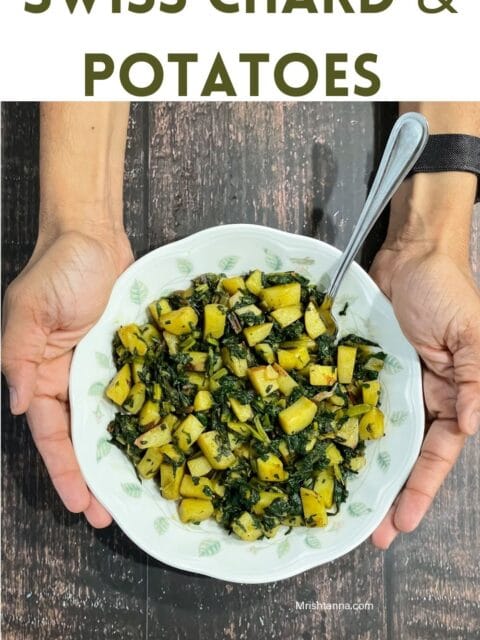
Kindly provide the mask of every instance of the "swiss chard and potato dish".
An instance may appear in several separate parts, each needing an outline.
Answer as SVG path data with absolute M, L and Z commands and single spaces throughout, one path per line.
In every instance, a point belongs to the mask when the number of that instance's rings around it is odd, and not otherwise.
M 380 406 L 381 388 L 378 377 L 386 356 L 376 344 L 352 334 L 338 340 L 328 300 L 322 291 L 295 272 L 267 274 L 257 270 L 243 276 L 227 277 L 210 273 L 194 279 L 189 287 L 150 303 L 148 324 L 131 324 L 119 327 L 112 344 L 117 373 L 106 390 L 107 397 L 120 408 L 108 428 L 113 442 L 126 453 L 141 478 L 155 480 L 164 499 L 178 501 L 179 518 L 183 523 L 197 523 L 211 517 L 246 542 L 275 535 L 280 525 L 324 527 L 346 499 L 348 478 L 365 466 L 365 442 L 384 435 L 384 417 Z

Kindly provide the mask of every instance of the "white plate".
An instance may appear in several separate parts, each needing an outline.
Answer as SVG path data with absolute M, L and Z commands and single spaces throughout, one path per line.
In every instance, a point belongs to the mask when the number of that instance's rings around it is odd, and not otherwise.
M 390 304 L 367 274 L 355 263 L 349 271 L 335 305 L 342 334 L 353 332 L 378 342 L 389 355 L 381 379 L 383 386 L 382 408 L 386 415 L 386 437 L 367 444 L 367 466 L 349 484 L 349 499 L 325 529 L 298 528 L 269 540 L 246 543 L 227 533 L 212 520 L 198 525 L 184 525 L 178 520 L 175 503 L 163 500 L 152 480 L 139 482 L 129 461 L 110 441 L 106 428 L 116 408 L 102 397 L 105 387 L 115 372 L 111 354 L 112 337 L 120 324 L 146 321 L 146 303 L 175 289 L 186 287 L 192 277 L 208 272 L 242 273 L 256 267 L 268 271 L 295 270 L 314 281 L 327 285 L 326 275 L 341 254 L 338 250 L 320 241 L 255 225 L 230 225 L 211 228 L 151 252 L 132 265 L 117 281 L 104 314 L 76 349 L 71 369 L 70 392 L 73 443 L 82 472 L 92 492 L 110 513 L 129 538 L 154 558 L 177 568 L 235 582 L 260 583 L 284 579 L 342 556 L 363 542 L 379 524 L 405 481 L 418 455 L 423 436 L 424 422 L 420 364 L 416 353 L 402 334 Z M 345 318 L 338 315 L 347 300 L 349 305 Z

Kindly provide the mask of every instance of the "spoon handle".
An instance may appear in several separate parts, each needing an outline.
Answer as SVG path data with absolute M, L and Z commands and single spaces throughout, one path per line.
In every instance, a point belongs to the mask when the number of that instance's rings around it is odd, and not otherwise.
M 335 297 L 345 274 L 373 226 L 398 188 L 415 164 L 425 147 L 428 140 L 428 124 L 425 118 L 417 113 L 406 113 L 398 119 L 391 132 L 373 184 L 350 240 L 342 256 L 333 277 L 332 282 L 327 294 L 331 299 Z

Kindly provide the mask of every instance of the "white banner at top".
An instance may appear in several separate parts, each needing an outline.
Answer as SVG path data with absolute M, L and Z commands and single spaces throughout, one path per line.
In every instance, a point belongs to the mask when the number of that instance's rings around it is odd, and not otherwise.
M 87 99 L 218 100 L 480 100 L 478 26 L 480 22 L 480 0 L 134 0 L 3 0 L 0 6 L 2 32 L 0 40 L 1 60 L 0 92 L 2 100 L 82 100 Z

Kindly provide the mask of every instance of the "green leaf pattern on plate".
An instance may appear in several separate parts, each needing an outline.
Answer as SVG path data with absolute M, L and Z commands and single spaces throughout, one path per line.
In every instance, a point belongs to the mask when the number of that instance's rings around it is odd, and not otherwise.
M 307 546 L 314 549 L 319 549 L 322 545 L 320 540 L 319 537 L 312 532 L 309 532 L 305 537 L 304 541 Z
M 264 249 L 265 255 L 265 261 L 267 266 L 273 271 L 277 271 L 281 269 L 283 264 L 281 258 L 277 255 L 272 252 L 268 249 Z
M 377 461 L 378 465 L 384 472 L 388 471 L 389 468 L 391 463 L 391 456 L 389 452 L 387 451 L 381 451 L 377 456 Z
M 122 483 L 121 485 L 122 489 L 127 496 L 134 498 L 139 498 L 142 494 L 142 489 L 140 485 L 139 484 L 131 483 Z
M 290 260 L 293 264 L 301 266 L 307 268 L 315 264 L 315 260 L 313 258 L 309 257 L 306 257 L 302 258 L 290 258 Z
M 348 505 L 348 512 L 351 516 L 355 517 L 359 517 L 371 512 L 373 510 L 362 502 L 356 502 Z
M 101 382 L 96 382 L 89 387 L 88 394 L 90 396 L 100 396 L 102 395 L 105 388 L 105 384 Z
M 206 539 L 201 542 L 199 546 L 199 550 L 198 552 L 200 557 L 209 557 L 215 555 L 220 552 L 221 545 L 218 540 Z
M 191 262 L 187 259 L 183 258 L 180 258 L 176 260 L 178 270 L 183 276 L 187 276 L 191 274 L 193 270 L 193 266 Z
M 279 558 L 281 558 L 287 554 L 289 552 L 290 548 L 290 542 L 289 540 L 286 536 L 283 541 L 278 544 L 277 549 L 277 554 Z
M 97 363 L 103 368 L 110 368 L 110 361 L 107 355 L 104 354 L 96 351 L 95 355 Z
M 407 411 L 402 410 L 398 410 L 398 411 L 393 412 L 390 417 L 390 422 L 395 426 L 399 426 L 405 423 L 408 418 L 409 414 Z
M 110 453 L 111 447 L 110 441 L 106 437 L 102 437 L 97 441 L 96 454 L 96 459 L 97 463 L 99 462 Z
M 162 535 L 166 533 L 169 528 L 169 522 L 167 518 L 165 517 L 158 517 L 154 522 L 154 527 L 156 531 L 159 535 Z
M 396 357 L 392 355 L 388 355 L 385 360 L 385 371 L 390 374 L 395 374 L 399 373 L 403 370 L 403 366 L 400 362 Z
M 222 272 L 226 272 L 230 271 L 235 267 L 239 260 L 239 256 L 235 256 L 231 255 L 233 256 L 227 256 L 223 258 L 219 261 L 219 267 Z
M 148 289 L 146 285 L 142 282 L 136 279 L 130 289 L 130 298 L 133 303 L 140 306 L 144 303 L 148 295 Z

